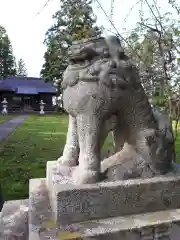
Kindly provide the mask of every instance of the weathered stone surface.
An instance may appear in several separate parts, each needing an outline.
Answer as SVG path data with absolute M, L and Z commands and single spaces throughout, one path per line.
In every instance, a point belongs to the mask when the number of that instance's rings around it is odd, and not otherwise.
M 34 205 L 33 208 L 34 210 L 30 212 L 31 216 L 30 229 L 31 239 L 36 240 L 48 240 L 46 239 L 58 240 L 66 236 L 69 239 L 73 239 L 70 234 L 75 233 L 82 237 L 77 238 L 86 240 L 90 239 L 103 240 L 145 240 L 150 239 L 154 240 L 154 234 L 155 230 L 154 227 L 163 230 L 164 225 L 168 227 L 173 222 L 180 222 L 180 210 L 170 210 L 153 213 L 142 214 L 129 216 L 120 217 L 103 219 L 82 222 L 80 223 L 75 223 L 57 227 L 56 224 L 52 225 L 52 214 L 50 204 L 48 198 L 48 193 L 42 185 L 44 185 L 44 180 L 40 179 L 34 179 L 30 181 L 30 185 L 35 189 L 30 192 L 37 192 L 33 197 L 34 201 L 29 203 Z M 176 225 L 176 229 L 177 235 L 180 231 L 179 228 Z M 171 240 L 179 240 L 172 237 Z M 163 232 L 157 230 L 157 232 Z
M 28 214 L 29 206 L 28 199 L 23 199 L 25 200 L 19 200 L 9 201 L 5 202 L 5 203 L 2 210 L 1 219 L 0 231 L 0 235 L 3 239 L 12 240 L 10 239 L 23 240 L 27 240 L 28 238 Z
M 32 179 L 30 180 L 29 189 L 29 240 L 38 240 L 43 239 L 41 240 L 50 239 L 54 239 L 52 238 L 47 238 L 49 237 L 48 232 L 48 230 L 43 228 L 45 227 L 45 223 L 52 219 L 51 213 L 52 214 L 49 203 L 49 199 L 47 190 L 46 185 L 46 179 Z M 45 230 L 47 235 L 46 238 L 41 238 L 41 231 L 45 232 Z M 52 235 L 52 233 L 49 234 Z
M 157 177 L 149 179 L 138 179 L 121 181 L 82 185 L 79 186 L 72 184 L 72 181 L 61 184 L 63 178 L 53 173 L 53 172 L 47 174 L 52 176 L 48 181 L 51 182 L 50 188 L 48 183 L 48 188 L 54 214 L 57 221 L 66 224 L 66 223 L 111 217 L 121 216 L 131 214 L 135 214 L 158 211 L 162 210 L 180 208 L 180 177 Z M 51 171 L 49 165 L 46 166 Z
M 72 178 L 76 184 L 94 183 L 101 180 L 101 169 L 100 164 L 101 158 L 100 154 L 101 148 L 109 132 L 113 131 L 115 151 L 121 154 L 112 156 L 106 160 L 113 164 L 112 167 L 119 164 L 121 169 L 113 173 L 121 175 L 114 178 L 119 180 L 128 178 L 145 177 L 164 174 L 170 171 L 172 161 L 174 160 L 174 141 L 172 129 L 169 124 L 169 119 L 165 119 L 162 114 L 153 111 L 141 83 L 137 68 L 133 62 L 124 52 L 121 46 L 120 40 L 116 36 L 111 36 L 106 38 L 100 37 L 81 40 L 72 44 L 69 59 L 69 64 L 64 73 L 62 82 L 64 107 L 69 115 L 69 121 L 67 139 L 62 156 L 58 160 L 59 165 L 65 165 L 71 167 L 78 166 L 73 170 Z M 133 156 L 128 158 L 129 164 L 126 166 L 120 163 L 127 161 L 127 155 L 124 150 L 123 144 L 128 145 L 132 150 Z M 147 164 L 146 171 L 142 171 L 142 167 L 139 164 L 139 158 L 143 160 Z M 127 170 L 130 164 L 132 170 Z M 111 168 L 111 163 L 107 166 Z

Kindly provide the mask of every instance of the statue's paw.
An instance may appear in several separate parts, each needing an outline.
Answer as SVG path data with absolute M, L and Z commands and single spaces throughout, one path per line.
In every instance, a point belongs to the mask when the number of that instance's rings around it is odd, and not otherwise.
M 53 169 L 52 169 L 54 173 L 66 176 L 72 176 L 72 172 L 75 166 L 70 163 L 72 162 L 64 161 L 63 156 L 61 156 L 56 162 L 56 163 Z
M 90 170 L 83 170 L 78 167 L 73 171 L 72 176 L 73 182 L 76 184 L 90 184 L 98 182 L 99 178 L 99 172 Z
M 62 163 L 63 159 L 63 156 L 62 156 L 58 158 L 57 161 L 58 163 Z
M 65 157 L 62 156 L 58 158 L 57 161 L 58 165 L 64 165 L 62 166 L 72 167 L 77 166 L 77 161 L 73 159 L 67 159 L 67 160 L 63 158 Z

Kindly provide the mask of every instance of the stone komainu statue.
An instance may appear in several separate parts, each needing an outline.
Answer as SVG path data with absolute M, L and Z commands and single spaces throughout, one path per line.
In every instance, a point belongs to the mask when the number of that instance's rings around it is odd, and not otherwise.
M 63 97 L 64 107 L 69 115 L 69 123 L 66 143 L 63 154 L 58 160 L 59 167 L 75 167 L 73 173 L 73 178 L 76 184 L 99 182 L 101 173 L 110 180 L 124 179 L 142 177 L 151 177 L 155 175 L 167 173 L 171 168 L 172 159 L 174 155 L 174 142 L 172 129 L 167 126 L 167 121 L 163 122 L 161 114 L 157 117 L 154 113 L 150 105 L 147 97 L 141 84 L 137 69 L 129 57 L 125 55 L 118 38 L 111 36 L 106 39 L 102 37 L 82 40 L 74 42 L 69 53 L 69 65 L 65 71 L 62 86 L 64 90 Z M 101 148 L 110 130 L 113 132 L 116 153 L 101 162 L 100 157 Z

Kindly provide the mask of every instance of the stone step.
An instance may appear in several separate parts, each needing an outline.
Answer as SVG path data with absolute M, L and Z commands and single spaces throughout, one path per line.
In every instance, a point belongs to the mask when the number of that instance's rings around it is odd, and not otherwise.
M 57 224 L 67 224 L 89 220 L 123 216 L 131 214 L 139 214 L 149 212 L 153 212 L 173 209 L 180 208 L 180 176 L 170 176 L 166 177 L 162 176 L 148 179 L 137 179 L 112 182 L 103 182 L 95 184 L 74 185 L 71 178 L 70 174 L 66 173 L 66 168 L 61 175 L 57 175 L 53 169 L 55 162 L 51 161 L 47 163 L 47 183 L 51 205 L 54 214 L 54 218 Z
M 43 240 L 50 239 L 54 240 L 67 239 L 74 239 L 79 236 L 79 238 L 89 240 L 87 239 L 108 240 L 112 239 L 115 240 L 148 240 L 160 239 L 164 240 L 168 239 L 169 230 L 172 237 L 173 235 L 174 227 L 176 230 L 176 236 L 179 236 L 180 232 L 180 228 L 175 224 L 171 229 L 171 223 L 173 222 L 180 223 L 180 209 L 163 211 L 153 213 L 141 214 L 129 216 L 124 216 L 104 219 L 94 220 L 77 223 L 70 224 L 65 226 L 58 227 L 55 223 L 52 218 L 52 212 L 49 201 L 48 194 L 46 187 L 46 179 L 30 179 L 30 196 L 29 229 L 29 240 Z M 178 238 L 171 237 L 171 240 L 178 240 Z
M 3 206 L 1 214 L 1 225 L 0 237 L 3 239 L 13 239 L 24 240 L 28 239 L 28 217 L 29 203 L 28 199 L 24 199 L 20 200 L 6 201 Z

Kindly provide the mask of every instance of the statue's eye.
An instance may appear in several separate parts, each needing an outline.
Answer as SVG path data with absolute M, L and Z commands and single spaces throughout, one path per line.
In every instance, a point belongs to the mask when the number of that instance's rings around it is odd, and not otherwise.
M 103 55 L 106 57 L 110 57 L 109 51 L 106 49 L 103 50 Z
M 76 63 L 75 62 L 74 60 L 70 60 L 69 63 L 70 64 L 72 65 Z
M 147 136 L 146 139 L 148 145 L 151 146 L 154 142 L 155 144 L 155 137 L 153 136 Z
M 113 61 L 111 67 L 113 68 L 117 68 L 117 66 L 115 61 Z

